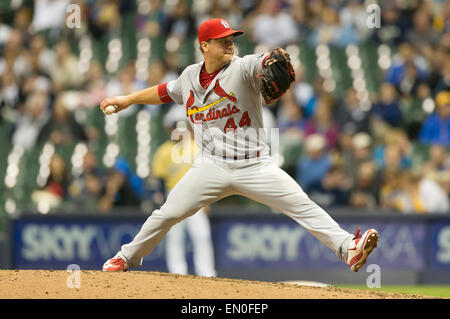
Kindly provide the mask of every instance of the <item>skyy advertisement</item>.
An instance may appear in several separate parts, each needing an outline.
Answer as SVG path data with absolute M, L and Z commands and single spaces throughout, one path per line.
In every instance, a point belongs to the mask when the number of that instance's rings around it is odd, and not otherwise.
M 13 267 L 19 269 L 65 269 L 70 264 L 77 264 L 82 269 L 101 270 L 103 263 L 117 253 L 122 245 L 130 242 L 138 232 L 145 218 L 130 219 L 126 217 L 119 219 L 98 218 L 90 219 L 78 219 L 74 220 L 58 218 L 54 219 L 50 218 L 25 218 L 13 222 L 12 231 L 12 259 Z M 166 271 L 164 256 L 164 242 L 162 242 L 152 253 L 144 258 L 144 265 L 143 269 L 161 271 Z
M 131 241 L 145 221 L 146 216 L 136 217 L 97 217 L 84 216 L 79 218 L 34 215 L 10 221 L 10 256 L 12 269 L 66 269 L 69 264 L 77 264 L 82 269 L 91 269 L 100 270 L 105 260 L 115 255 L 122 245 Z M 215 255 L 217 273 L 231 269 L 269 269 L 274 270 L 301 269 L 308 270 L 325 268 L 330 269 L 343 269 L 347 267 L 332 251 L 295 222 L 284 216 L 246 218 L 232 217 L 215 218 L 211 216 Z M 353 218 L 346 218 L 338 224 L 352 234 L 358 225 L 363 231 L 369 228 L 377 228 L 380 239 L 377 248 L 370 257 L 370 263 L 374 263 L 387 270 L 411 270 L 420 271 L 424 269 L 450 270 L 450 219 L 417 219 L 372 220 L 360 216 Z M 167 271 L 165 260 L 165 244 L 164 239 L 152 253 L 144 258 L 143 270 Z M 188 253 L 193 254 L 188 235 L 185 242 Z
M 334 252 L 319 241 L 296 223 L 287 221 L 275 223 L 260 222 L 243 223 L 237 220 L 225 222 L 219 226 L 219 234 L 218 261 L 223 268 L 240 268 L 266 267 L 315 269 L 322 268 L 346 268 L 347 266 L 338 258 Z M 425 246 L 426 234 L 425 223 L 383 223 L 359 224 L 362 229 L 374 228 L 378 230 L 380 241 L 370 258 L 370 263 L 375 263 L 386 269 L 399 269 L 404 268 L 418 270 L 424 267 Z M 351 223 L 340 223 L 341 227 L 352 233 L 358 225 Z

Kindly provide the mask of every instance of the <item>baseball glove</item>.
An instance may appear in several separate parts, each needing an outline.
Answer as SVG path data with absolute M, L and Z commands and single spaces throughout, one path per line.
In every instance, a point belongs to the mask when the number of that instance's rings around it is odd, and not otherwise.
M 266 104 L 270 104 L 272 103 L 281 97 L 295 80 L 295 73 L 288 53 L 281 48 L 276 48 L 270 52 L 264 63 L 262 74 L 260 76 L 261 88 L 261 92 Z

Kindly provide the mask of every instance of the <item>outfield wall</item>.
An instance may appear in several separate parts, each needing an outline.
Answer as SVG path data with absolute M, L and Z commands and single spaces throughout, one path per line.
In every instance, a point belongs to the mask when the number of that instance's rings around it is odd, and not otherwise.
M 272 281 L 305 280 L 319 281 L 331 284 L 364 284 L 372 272 L 379 270 L 382 284 L 450 284 L 450 215 L 409 215 L 370 213 L 361 214 L 344 212 L 332 216 L 344 229 L 352 233 L 358 225 L 363 231 L 369 228 L 377 228 L 381 237 L 378 247 L 371 256 L 366 266 L 357 273 L 353 273 L 336 257 L 334 253 L 290 219 L 281 214 L 255 211 L 240 213 L 233 209 L 222 209 L 216 208 L 211 215 L 216 267 L 219 277 Z M 100 269 L 104 261 L 114 255 L 122 245 L 132 239 L 148 216 L 140 212 L 127 210 L 127 214 L 114 213 L 109 215 L 82 213 L 75 215 L 65 213 L 49 215 L 25 214 L 9 219 L 7 226 L 7 242 L 1 255 L 6 256 L 6 267 L 13 269 L 66 269 L 68 265 L 77 264 L 82 269 Z M 164 258 L 165 240 L 150 255 L 144 258 L 144 265 L 140 270 L 167 271 Z M 192 246 L 188 237 L 186 243 L 190 268 L 192 271 Z

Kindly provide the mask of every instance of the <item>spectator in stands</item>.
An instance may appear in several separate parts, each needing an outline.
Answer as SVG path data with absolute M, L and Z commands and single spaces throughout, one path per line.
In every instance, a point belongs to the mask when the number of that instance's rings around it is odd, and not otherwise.
M 301 42 L 304 39 L 306 39 L 308 34 L 310 30 L 308 22 L 308 10 L 309 3 L 305 0 L 300 0 L 296 1 L 292 1 L 291 4 L 292 6 L 290 11 L 293 18 L 295 22 L 297 27 L 298 38 Z
M 426 85 L 426 80 L 424 77 L 420 78 L 419 74 L 417 69 L 413 63 L 410 62 L 406 64 L 404 74 L 400 80 L 399 79 L 398 90 L 401 96 L 406 97 L 417 97 L 418 93 L 419 86 Z
M 342 6 L 339 12 L 339 21 L 343 28 L 343 32 L 346 32 L 347 30 L 351 30 L 351 32 L 356 34 L 356 38 L 359 43 L 365 40 L 370 36 L 374 29 L 367 27 L 367 21 L 368 15 L 366 9 L 361 0 L 349 0 L 346 6 Z
M 77 190 L 81 193 L 73 193 L 71 194 L 73 202 L 79 205 L 78 207 L 87 211 L 92 212 L 97 212 L 99 206 L 98 205 L 102 191 L 104 187 L 102 180 L 96 176 L 92 174 L 86 174 L 83 179 L 83 183 L 80 190 Z M 74 192 L 72 189 L 71 187 L 72 192 Z
M 207 19 L 220 18 L 224 19 L 230 23 L 231 27 L 242 25 L 243 14 L 245 13 L 242 7 L 242 1 L 236 0 L 226 1 L 214 0 L 209 3 L 209 6 L 205 5 L 205 12 L 198 12 L 202 10 L 199 8 L 195 8 L 198 10 L 197 15 L 199 19 L 198 24 L 207 20 Z M 202 7 L 199 4 L 198 7 Z
M 398 210 L 397 204 L 398 198 L 404 197 L 401 185 L 401 172 L 383 172 L 379 193 L 379 207 L 384 210 Z
M 139 199 L 136 195 L 126 176 L 123 172 L 119 171 L 113 168 L 106 173 L 105 187 L 99 201 L 99 210 L 104 213 L 110 211 L 115 207 L 139 207 L 140 203 Z
M 345 91 L 344 99 L 341 102 L 337 104 L 336 111 L 334 115 L 336 122 L 340 128 L 345 128 L 351 130 L 356 133 L 357 132 L 369 132 L 369 112 L 362 107 L 357 95 L 356 91 L 352 86 Z
M 421 143 L 428 144 L 439 144 L 445 146 L 450 146 L 450 91 L 441 91 L 436 97 L 436 110 L 432 114 L 428 116 L 421 129 L 419 138 Z
M 40 32 L 44 32 L 48 33 L 49 39 L 54 41 L 60 36 L 61 30 L 65 25 L 66 10 L 68 5 L 70 4 L 70 0 L 62 0 L 58 1 L 46 0 L 36 0 L 34 6 L 33 17 L 31 26 L 34 33 Z
M 110 32 L 117 32 L 122 24 L 121 15 L 119 11 L 119 6 L 117 1 L 103 0 L 99 0 L 91 3 L 87 8 L 88 28 L 91 34 L 96 40 L 100 40 L 106 35 Z
M 368 161 L 372 161 L 372 139 L 368 133 L 361 132 L 353 135 L 349 135 L 351 138 L 351 153 L 344 154 L 343 163 L 347 176 L 351 177 L 352 183 L 355 183 L 357 177 L 359 166 L 363 163 Z
M 74 114 L 69 110 L 64 101 L 64 95 L 60 94 L 56 98 L 53 106 L 51 118 L 42 128 L 38 137 L 38 142 L 43 143 L 50 140 L 53 144 L 67 146 L 74 146 L 76 142 L 87 141 L 87 135 L 82 125 L 76 121 Z
M 444 72 L 448 60 L 450 60 L 450 53 L 448 53 L 446 48 L 444 44 L 440 44 L 433 48 L 432 49 L 433 51 L 430 58 L 428 60 L 429 65 L 428 66 L 428 76 L 426 82 L 430 88 L 431 92 L 437 92 L 441 90 L 445 90 L 445 88 L 438 88 L 438 85 L 441 81 L 441 76 Z M 449 78 L 449 84 L 448 88 L 450 89 L 450 75 Z
M 417 89 L 414 96 L 404 96 L 402 99 L 402 126 L 407 134 L 411 140 L 417 140 L 422 125 L 428 115 L 426 111 L 428 106 L 433 100 L 431 96 L 431 90 L 428 83 L 422 83 L 417 86 Z
M 103 69 L 101 65 L 98 61 L 94 61 L 90 64 L 86 79 L 84 82 L 83 87 L 85 91 L 85 95 L 83 99 L 82 104 L 86 107 L 91 107 L 97 105 L 105 98 L 106 94 L 106 80 Z
M 17 9 L 14 15 L 13 27 L 14 29 L 15 30 L 20 32 L 23 39 L 28 42 L 30 37 L 31 37 L 30 30 L 30 25 L 32 21 L 32 17 L 33 13 L 32 9 L 30 7 L 25 5 L 18 8 Z
M 68 197 L 68 188 L 70 184 L 70 176 L 65 161 L 60 155 L 55 153 L 52 156 L 50 160 L 49 167 L 50 172 L 48 177 L 43 186 L 33 191 L 31 195 L 32 200 L 37 206 L 40 211 L 47 212 L 50 210 L 61 206 Z
M 349 200 L 349 204 L 354 207 L 371 209 L 375 208 L 378 203 L 378 194 L 380 183 L 379 176 L 376 164 L 371 161 L 367 161 L 360 164 L 358 168 L 355 182 Z
M 385 172 L 401 172 L 406 170 L 402 167 L 402 155 L 401 150 L 396 147 L 396 145 L 392 144 L 388 144 L 385 149 L 384 152 L 383 165 L 384 163 L 383 170 Z
M 296 101 L 292 93 L 288 91 L 282 98 L 281 101 L 280 109 L 277 115 L 277 122 L 279 130 L 281 135 L 289 135 L 299 140 L 303 138 L 304 134 L 304 130 L 306 125 L 306 121 L 303 116 L 302 107 L 296 103 Z
M 326 6 L 325 1 L 323 0 L 308 0 L 305 7 L 306 13 L 307 24 L 310 30 L 314 29 L 318 27 L 322 20 L 322 13 Z
M 51 158 L 49 166 L 50 172 L 49 176 L 45 185 L 43 189 L 61 198 L 61 199 L 65 199 L 70 181 L 70 177 L 68 169 L 66 164 L 63 158 L 58 154 L 54 154 Z
M 7 23 L 5 23 L 4 18 L 5 17 L 0 17 L 0 47 L 2 50 L 4 46 L 8 40 L 9 36 L 13 29 L 12 26 Z
M 168 82 L 177 78 L 180 75 L 177 71 L 176 61 L 174 61 L 174 55 L 167 52 L 163 60 L 157 60 L 150 64 L 149 69 L 149 74 L 151 75 L 148 79 L 148 85 L 151 86 L 161 83 Z
M 147 82 L 148 88 L 158 84 L 168 82 L 177 78 L 179 75 L 175 58 L 174 53 L 166 52 L 164 59 L 158 60 L 153 61 L 149 66 L 148 72 L 149 76 Z M 156 107 L 153 105 L 146 105 L 145 108 L 153 115 L 157 115 L 162 109 L 169 108 L 172 104 L 164 104 L 160 107 Z
M 279 0 L 262 0 L 260 4 L 258 13 L 255 17 L 252 24 L 252 30 L 253 40 L 255 43 L 264 45 L 270 48 L 273 48 L 279 46 L 285 46 L 288 44 L 298 41 L 298 35 L 296 25 L 294 19 L 288 12 L 289 8 L 283 8 L 283 3 Z
M 314 116 L 307 121 L 304 131 L 306 136 L 317 133 L 323 135 L 326 139 L 326 146 L 328 150 L 336 146 L 337 140 L 338 140 L 339 128 L 336 123 L 333 116 L 334 100 L 326 96 L 322 96 L 318 101 Z
M 20 32 L 13 29 L 9 34 L 8 39 L 3 49 L 3 53 L 0 57 L 0 75 L 8 70 L 12 70 L 17 78 L 22 78 L 26 76 L 30 69 L 28 56 L 28 52 L 24 48 L 23 42 L 24 40 Z
M 402 114 L 399 102 L 398 95 L 394 86 L 388 82 L 384 82 L 380 88 L 380 93 L 379 100 L 373 104 L 371 110 L 371 114 L 376 121 L 380 121 L 384 124 L 387 124 L 388 126 L 397 127 L 402 124 Z
M 189 9 L 188 4 L 186 0 L 176 0 L 166 4 L 167 13 L 163 22 L 161 30 L 162 34 L 169 38 L 173 37 L 177 39 L 181 42 L 186 39 L 196 34 L 196 22 L 195 18 Z
M 429 160 L 421 165 L 421 171 L 424 176 L 434 175 L 438 175 L 439 173 L 443 173 L 450 172 L 450 158 L 445 146 L 438 144 L 432 144 L 429 148 Z
M 327 151 L 326 139 L 321 135 L 316 133 L 308 136 L 305 140 L 305 147 L 306 155 L 301 157 L 297 165 L 297 180 L 305 192 L 309 192 L 320 185 L 321 181 L 332 165 L 331 160 Z
M 381 17 L 380 24 L 382 27 L 374 29 L 373 38 L 378 44 L 384 44 L 397 47 L 399 44 L 404 42 L 405 34 L 409 27 L 408 25 L 407 18 L 403 18 L 402 12 L 395 4 L 393 1 L 384 1 L 383 6 L 381 10 Z
M 309 33 L 308 37 L 308 41 L 311 46 L 316 47 L 321 44 L 333 44 L 338 39 L 340 30 L 339 28 L 335 28 L 336 26 L 337 15 L 335 11 L 331 7 L 324 5 L 320 18 L 315 21 L 316 25 Z
M 29 96 L 26 101 L 24 112 L 17 120 L 13 129 L 11 140 L 13 145 L 20 145 L 26 150 L 31 149 L 36 144 L 40 132 L 44 126 L 48 121 L 50 117 L 49 106 L 49 95 L 43 92 L 37 92 Z
M 299 65 L 295 70 L 295 74 L 296 80 L 291 86 L 290 92 L 292 91 L 297 102 L 297 104 L 301 105 L 303 110 L 302 111 L 306 117 L 310 117 L 314 112 L 314 110 L 317 98 L 316 97 L 316 93 L 312 85 L 308 83 L 305 77 L 305 70 L 303 66 Z
M 99 168 L 97 155 L 92 150 L 88 150 L 84 156 L 83 159 L 82 171 L 80 175 L 74 178 L 68 189 L 71 201 L 73 202 L 75 207 L 89 211 L 96 211 L 98 208 L 98 203 L 101 197 L 104 186 L 104 172 Z
M 414 12 L 413 17 L 413 28 L 407 31 L 406 35 L 405 40 L 420 50 L 431 45 L 432 46 L 436 45 L 439 41 L 439 33 L 433 29 L 432 22 L 432 17 L 430 13 L 426 8 L 427 7 L 423 5 Z
M 13 112 L 16 108 L 19 101 L 19 87 L 16 79 L 12 70 L 8 70 L 1 76 L 0 99 L 0 123 L 2 122 L 2 118 L 3 108 L 7 109 L 7 111 Z
M 138 9 L 138 14 L 136 18 L 136 28 L 137 32 L 152 39 L 159 36 L 161 33 L 161 28 L 164 22 L 166 15 L 166 13 L 163 7 L 163 2 L 160 0 L 149 0 L 148 3 L 149 5 L 148 12 L 140 13 Z
M 305 118 L 309 118 L 313 117 L 316 112 L 317 107 L 320 100 L 321 99 L 326 99 L 332 104 L 334 113 L 334 107 L 336 103 L 336 95 L 335 95 L 331 92 L 330 92 L 325 89 L 326 85 L 325 78 L 324 78 L 319 75 L 317 75 L 314 79 L 312 84 L 314 91 L 314 102 L 313 100 L 309 109 L 305 109 Z
M 450 53 L 447 53 L 446 57 L 441 66 L 441 70 L 440 75 L 435 88 L 433 92 L 435 93 L 439 93 L 441 91 L 450 91 Z
M 46 74 L 51 74 L 51 71 L 54 65 L 55 59 L 55 54 L 53 50 L 47 46 L 46 40 L 41 34 L 37 34 L 32 37 L 30 44 L 30 55 L 35 58 L 37 63 L 36 68 L 37 70 Z
M 53 89 L 50 77 L 44 73 L 38 72 L 35 70 L 29 70 L 33 71 L 25 77 L 24 76 L 23 80 L 20 85 L 20 90 L 19 95 L 21 103 L 29 96 L 37 92 L 43 92 L 49 95 L 49 96 L 53 96 Z
M 343 166 L 345 171 L 346 163 L 351 163 L 354 158 L 354 152 L 353 139 L 356 133 L 352 126 L 342 126 L 340 132 L 337 144 L 334 150 L 335 155 L 335 161 Z
M 144 193 L 145 187 L 143 179 L 138 176 L 132 169 L 128 161 L 125 157 L 119 156 L 116 160 L 114 167 L 115 170 L 121 173 L 125 176 L 128 183 L 131 187 L 136 197 L 140 200 L 142 199 Z
M 449 20 L 450 14 L 450 3 L 447 1 L 442 1 L 441 12 L 440 10 L 441 16 L 434 17 L 437 19 L 435 20 L 441 20 L 442 26 L 442 31 L 445 32 L 446 32 L 450 31 L 450 18 Z
M 387 131 L 384 137 L 383 143 L 379 144 L 374 148 L 373 155 L 374 160 L 380 169 L 386 169 L 389 161 L 391 166 L 397 166 L 398 164 L 400 170 L 405 170 L 411 168 L 413 163 L 413 147 L 405 131 L 397 128 L 398 129 L 391 129 Z M 387 152 L 392 152 L 388 155 Z
M 79 70 L 78 65 L 78 61 L 77 57 L 73 54 L 68 41 L 63 40 L 55 45 L 55 62 L 53 66 L 51 74 L 52 84 L 55 92 L 60 92 L 63 90 L 80 89 L 83 82 L 83 77 Z
M 311 190 L 311 197 L 320 205 L 328 207 L 346 206 L 350 205 L 349 204 L 350 193 L 352 188 L 352 183 L 350 178 L 346 174 L 344 168 L 341 164 L 334 164 L 324 176 L 322 179 L 320 184 L 315 184 L 318 186 Z
M 415 48 L 408 42 L 404 42 L 399 45 L 398 49 L 398 53 L 392 57 L 392 63 L 390 68 L 386 72 L 384 80 L 392 84 L 399 89 L 401 81 L 405 75 L 407 67 L 412 65 L 416 67 L 419 80 L 425 80 L 427 76 L 427 63 L 425 59 L 422 55 L 418 54 Z
M 415 172 L 406 171 L 401 174 L 400 183 L 401 191 L 394 196 L 388 204 L 389 206 L 398 210 L 403 213 L 449 213 L 450 205 L 448 194 L 436 182 L 431 179 L 422 177 L 421 175 Z

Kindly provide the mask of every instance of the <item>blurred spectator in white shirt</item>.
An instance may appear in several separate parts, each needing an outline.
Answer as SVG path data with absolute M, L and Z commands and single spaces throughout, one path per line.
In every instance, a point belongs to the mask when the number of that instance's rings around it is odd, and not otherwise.
M 367 20 L 368 14 L 365 9 L 363 5 L 361 0 L 348 0 L 348 5 L 343 7 L 339 12 L 340 23 L 344 29 L 351 29 L 357 32 L 357 36 L 359 41 L 365 40 L 372 32 L 374 28 L 367 28 Z
M 405 172 L 402 179 L 402 184 L 404 192 L 403 196 L 398 204 L 398 208 L 404 213 L 446 213 L 450 212 L 450 206 L 448 194 L 444 190 L 437 182 L 430 178 L 423 177 L 415 173 Z
M 34 9 L 34 13 L 33 17 L 32 24 L 33 31 L 37 32 L 42 31 L 48 29 L 59 29 L 63 27 L 65 20 L 67 7 L 71 1 L 69 0 L 35 0 Z
M 0 82 L 1 83 L 0 90 L 0 109 L 2 112 L 4 107 L 10 110 L 14 110 L 19 100 L 19 87 L 17 83 L 17 79 L 15 78 L 14 73 L 10 70 L 6 71 L 1 77 Z M 0 122 L 1 124 L 2 114 L 0 114 Z
M 37 62 L 39 69 L 47 74 L 50 74 L 55 62 L 55 54 L 54 50 L 50 49 L 47 45 L 45 38 L 41 35 L 37 34 L 31 39 L 30 46 L 30 54 L 37 59 Z
M 268 46 L 268 47 L 273 48 L 279 46 L 284 46 L 290 43 L 298 41 L 298 35 L 296 23 L 291 15 L 283 10 L 281 1 L 277 0 L 263 0 L 261 6 L 261 14 L 257 15 L 254 19 L 252 27 L 253 31 L 253 39 L 256 43 Z
M 43 92 L 36 92 L 29 96 L 26 101 L 24 114 L 17 119 L 12 135 L 12 139 L 11 141 L 13 145 L 20 145 L 26 150 L 31 149 L 36 144 L 38 136 L 44 125 L 46 124 L 50 117 L 48 106 L 49 102 L 49 96 Z
M 56 92 L 63 90 L 67 90 L 79 88 L 82 83 L 83 79 L 82 75 L 79 70 L 78 65 L 78 60 L 76 56 L 72 53 L 69 43 L 63 40 L 57 44 L 55 48 L 56 56 L 55 63 L 52 69 L 51 76 L 54 88 Z

